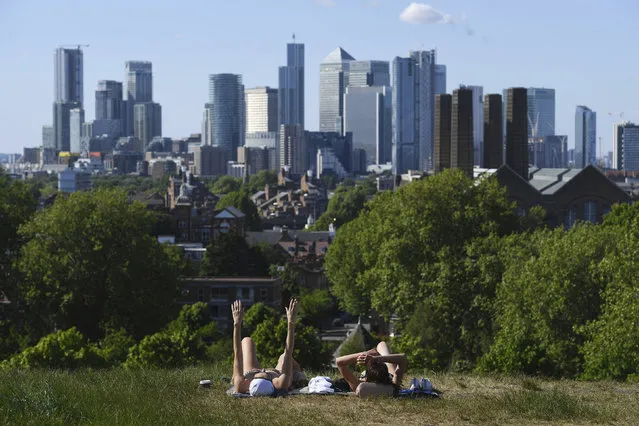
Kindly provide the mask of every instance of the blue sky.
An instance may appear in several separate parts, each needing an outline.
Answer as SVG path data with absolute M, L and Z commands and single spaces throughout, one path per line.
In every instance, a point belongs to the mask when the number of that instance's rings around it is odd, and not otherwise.
M 593 1 L 589 0 L 424 0 L 426 14 L 412 17 L 425 23 L 407 23 L 399 17 L 412 1 L 394 0 L 135 0 L 85 1 L 69 0 L 0 0 L 0 49 L 3 58 L 0 75 L 0 152 L 20 152 L 22 147 L 40 145 L 42 124 L 51 124 L 53 95 L 53 51 L 61 44 L 91 44 L 84 50 L 86 119 L 94 119 L 94 92 L 99 79 L 123 80 L 125 60 L 151 60 L 154 66 L 154 99 L 163 105 L 163 135 L 177 138 L 200 132 L 202 113 L 208 95 L 207 74 L 229 72 L 242 74 L 246 88 L 266 84 L 277 88 L 277 67 L 285 62 L 286 44 L 294 33 L 306 46 L 306 123 L 309 130 L 318 129 L 318 70 L 321 60 L 339 45 L 357 59 L 391 60 L 396 56 L 406 56 L 409 50 L 437 48 L 439 62 L 448 66 L 448 92 L 461 84 L 484 85 L 484 93 L 493 93 L 514 85 L 556 88 L 556 131 L 569 135 L 569 145 L 573 145 L 575 105 L 584 104 L 598 113 L 598 136 L 602 137 L 604 152 L 612 149 L 612 123 L 619 119 L 608 112 L 625 112 L 624 119 L 639 121 L 639 57 L 637 51 L 639 4 L 636 0 Z

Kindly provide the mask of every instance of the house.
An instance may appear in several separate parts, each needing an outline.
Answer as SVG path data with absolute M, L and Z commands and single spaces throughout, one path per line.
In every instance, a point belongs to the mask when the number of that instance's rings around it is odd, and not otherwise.
M 176 230 L 176 243 L 201 243 L 206 246 L 214 239 L 221 234 L 231 233 L 240 236 L 244 236 L 246 225 L 245 214 L 235 207 L 229 206 L 222 209 L 216 209 L 216 205 L 219 200 L 217 196 L 211 194 L 203 183 L 195 178 L 192 174 L 187 172 L 181 177 L 171 177 L 167 197 L 168 213 L 174 224 Z M 179 191 L 175 193 L 179 183 Z
M 298 284 L 310 290 L 319 289 L 323 290 L 328 289 L 328 282 L 323 267 L 324 259 L 333 236 L 330 232 L 320 231 L 304 231 L 292 230 L 285 227 L 276 230 L 245 233 L 248 246 L 255 246 L 264 244 L 279 248 L 287 257 L 289 265 L 293 266 L 298 275 Z
M 216 277 L 209 278 L 186 278 L 181 281 L 182 295 L 177 302 L 181 304 L 193 304 L 199 302 L 204 302 L 208 304 L 212 320 L 218 323 L 221 329 L 226 329 L 232 327 L 233 321 L 230 307 L 233 301 L 240 300 L 246 309 L 256 303 L 261 302 L 268 306 L 280 311 L 282 304 L 282 297 L 281 280 L 277 278 Z
M 607 177 L 596 168 L 590 165 L 582 169 L 546 169 L 530 168 L 529 173 L 529 179 L 525 180 L 506 164 L 497 169 L 475 169 L 475 178 L 481 178 L 487 176 L 494 175 L 501 185 L 505 186 L 510 200 L 516 203 L 517 213 L 524 216 L 532 206 L 541 205 L 546 210 L 546 221 L 549 226 L 558 226 L 562 225 L 569 229 L 577 220 L 588 221 L 594 223 L 601 222 L 604 215 L 610 211 L 613 205 L 620 203 L 631 203 L 631 197 L 618 185 Z

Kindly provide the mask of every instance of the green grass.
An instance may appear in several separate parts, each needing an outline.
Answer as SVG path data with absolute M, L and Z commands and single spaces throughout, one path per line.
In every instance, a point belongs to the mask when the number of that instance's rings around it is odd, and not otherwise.
M 286 424 L 297 425 L 352 424 L 631 424 L 639 420 L 639 384 L 607 382 L 552 381 L 535 378 L 440 374 L 429 375 L 435 386 L 444 393 L 441 399 L 405 399 L 381 398 L 366 400 L 353 397 L 299 396 L 284 398 L 233 398 L 226 395 L 228 368 L 212 366 L 172 370 L 129 371 L 118 369 L 100 371 L 80 370 L 72 372 L 43 370 L 35 371 L 0 371 L 0 424 L 154 424 Z M 214 381 L 210 389 L 200 389 L 197 382 L 205 377 Z

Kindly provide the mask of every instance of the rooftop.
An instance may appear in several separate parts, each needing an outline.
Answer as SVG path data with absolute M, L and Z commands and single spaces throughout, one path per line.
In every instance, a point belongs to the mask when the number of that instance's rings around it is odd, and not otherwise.
M 353 57 L 341 47 L 338 48 L 331 52 L 321 63 L 338 63 L 346 61 L 353 61 L 356 59 Z

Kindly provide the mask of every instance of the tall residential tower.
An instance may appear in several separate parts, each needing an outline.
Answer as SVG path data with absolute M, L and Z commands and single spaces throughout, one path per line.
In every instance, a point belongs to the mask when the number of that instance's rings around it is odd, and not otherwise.
M 69 151 L 71 134 L 70 122 L 71 110 L 77 110 L 81 110 L 81 116 L 84 117 L 83 104 L 83 53 L 79 45 L 77 48 L 71 49 L 61 47 L 56 49 L 54 57 L 54 89 L 55 95 L 53 107 L 53 127 L 54 143 L 56 151 Z M 80 111 L 75 112 L 76 117 L 80 117 Z
M 256 87 L 258 88 L 246 89 L 245 92 L 246 121 L 246 133 L 265 132 L 278 132 L 278 90 L 268 87 Z
M 483 150 L 482 167 L 487 168 L 499 168 L 503 163 L 503 111 L 502 96 L 498 94 L 489 94 L 484 97 L 483 109 L 484 143 Z
M 574 154 L 575 164 L 575 168 L 584 168 L 588 165 L 596 165 L 596 113 L 586 106 L 576 106 L 575 121 L 575 149 Z
M 395 174 L 405 173 L 409 169 L 431 170 L 433 166 L 434 112 L 435 95 L 441 91 L 445 91 L 445 68 L 436 65 L 436 51 L 424 51 L 410 52 L 409 57 L 405 58 L 396 57 L 393 62 L 393 99 L 392 104 L 393 130 L 392 134 L 393 170 Z
M 224 73 L 226 74 L 209 74 L 209 102 L 206 106 L 211 109 L 208 113 L 210 120 L 210 145 L 227 148 L 230 160 L 237 160 L 237 148 L 244 145 L 245 137 L 245 98 L 241 75 Z
M 136 104 L 144 102 L 153 102 L 153 86 L 152 63 L 147 61 L 126 61 L 125 66 L 126 100 L 126 119 L 124 125 L 124 133 L 127 135 L 134 135 L 134 108 Z
M 453 91 L 451 111 L 450 164 L 451 168 L 456 168 L 462 170 L 469 178 L 473 179 L 474 147 L 473 141 L 474 133 L 474 102 L 475 94 L 473 89 L 462 87 Z
M 299 124 L 304 128 L 304 92 L 305 88 L 304 81 L 304 44 L 294 43 L 289 43 L 287 46 L 287 65 L 279 67 L 278 111 L 279 119 L 277 127 L 282 124 L 290 125 Z
M 528 166 L 529 168 L 528 155 L 528 139 L 527 88 L 510 88 L 506 90 L 507 95 L 506 116 L 506 147 L 505 162 L 510 167 L 524 179 L 529 181 Z

